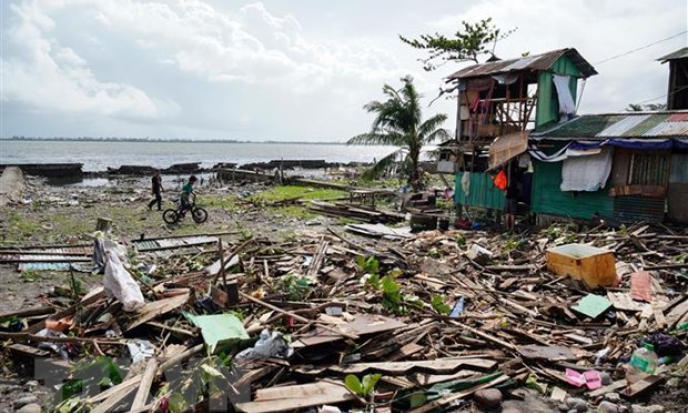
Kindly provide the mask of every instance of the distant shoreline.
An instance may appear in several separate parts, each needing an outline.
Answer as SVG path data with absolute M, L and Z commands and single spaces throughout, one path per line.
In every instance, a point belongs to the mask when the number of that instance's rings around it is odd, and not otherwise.
M 33 141 L 42 142 L 99 142 L 154 143 L 206 143 L 241 144 L 264 144 L 307 145 L 347 145 L 347 142 L 322 142 L 300 141 L 246 141 L 234 140 L 202 139 L 197 140 L 187 139 L 153 139 L 131 138 L 0 138 L 0 142 L 4 141 L 21 142 L 29 142 Z M 353 145 L 357 147 L 362 145 Z M 376 145 L 380 147 L 385 145 Z

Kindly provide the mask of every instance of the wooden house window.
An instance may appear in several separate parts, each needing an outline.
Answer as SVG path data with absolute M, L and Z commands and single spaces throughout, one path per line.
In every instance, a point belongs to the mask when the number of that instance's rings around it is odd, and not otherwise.
M 641 153 L 633 153 L 629 168 L 627 185 L 656 186 L 663 187 L 667 185 L 669 179 L 670 169 L 670 157 L 668 153 L 661 153 L 645 152 Z

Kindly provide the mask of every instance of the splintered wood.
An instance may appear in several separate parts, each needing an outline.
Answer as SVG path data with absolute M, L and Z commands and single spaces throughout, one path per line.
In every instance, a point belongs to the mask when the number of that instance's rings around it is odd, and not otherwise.
M 4 314 L 0 321 L 15 322 L 19 332 L 0 331 L 0 337 L 13 357 L 42 358 L 66 353 L 76 362 L 93 354 L 138 360 L 124 380 L 100 393 L 74 401 L 74 406 L 103 413 L 115 410 L 151 411 L 165 403 L 179 403 L 174 393 L 190 383 L 174 379 L 179 371 L 188 381 L 200 375 L 216 384 L 199 386 L 205 393 L 183 403 L 186 409 L 198 411 L 210 400 L 240 396 L 233 408 L 243 413 L 278 413 L 334 405 L 348 410 L 375 401 L 375 410 L 425 412 L 446 410 L 482 389 L 501 385 L 551 388 L 551 399 L 559 403 L 575 392 L 591 399 L 615 390 L 630 399 L 660 386 L 667 374 L 665 369 L 630 386 L 622 374 L 611 374 L 614 381 L 597 389 L 575 388 L 572 377 L 599 377 L 597 371 L 611 372 L 636 349 L 640 341 L 670 336 L 685 344 L 688 327 L 687 265 L 688 231 L 646 224 L 632 226 L 621 231 L 596 229 L 573 232 L 571 226 L 555 226 L 527 235 L 509 237 L 489 231 L 430 231 L 414 234 L 379 223 L 402 220 L 399 215 L 346 204 L 313 203 L 310 208 L 319 212 L 377 223 L 353 227 L 358 235 L 345 234 L 339 230 L 301 231 L 289 240 L 274 242 L 263 238 L 225 239 L 207 249 L 194 237 L 182 238 L 195 245 L 193 251 L 166 253 L 160 246 L 139 242 L 138 262 L 159 269 L 137 280 L 147 303 L 136 313 L 124 313 L 121 303 L 99 290 L 72 305 L 48 304 Z M 547 251 L 571 242 L 596 248 L 613 271 L 613 286 L 591 290 L 583 281 L 547 269 Z M 383 375 L 378 384 L 364 391 L 375 373 Z M 357 389 L 350 375 L 363 384 Z M 222 342 L 222 352 L 213 346 Z

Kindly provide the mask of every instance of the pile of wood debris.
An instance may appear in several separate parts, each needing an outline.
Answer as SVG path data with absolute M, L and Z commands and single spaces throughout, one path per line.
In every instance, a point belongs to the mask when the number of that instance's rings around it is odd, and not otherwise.
M 554 226 L 540 232 L 515 236 L 475 231 L 428 231 L 396 241 L 370 241 L 337 233 L 302 232 L 292 241 L 277 243 L 260 238 L 227 242 L 217 235 L 197 238 L 198 243 L 160 248 L 145 242 L 133 243 L 129 254 L 139 265 L 128 268 L 146 301 L 133 312 L 125 312 L 121 303 L 101 289 L 76 297 L 70 307 L 49 304 L 0 316 L 0 320 L 21 320 L 17 329 L 0 332 L 7 356 L 45 368 L 61 368 L 64 374 L 52 383 L 61 386 L 55 410 L 66 413 L 85 408 L 93 412 L 234 410 L 247 413 L 287 412 L 319 407 L 320 411 L 358 410 L 427 412 L 453 410 L 476 399 L 481 409 L 501 405 L 504 411 L 537 411 L 531 403 L 540 403 L 542 411 L 573 406 L 581 411 L 606 402 L 621 411 L 644 392 L 652 392 L 679 366 L 688 364 L 684 351 L 688 333 L 688 231 L 641 224 L 621 230 L 593 229 L 583 233 L 566 226 Z M 588 244 L 614 253 L 618 284 L 591 291 L 582 281 L 547 270 L 547 249 L 569 243 Z M 661 363 L 655 372 L 629 385 L 622 366 L 643 341 L 653 341 Z M 609 394 L 618 394 L 621 398 L 605 401 Z

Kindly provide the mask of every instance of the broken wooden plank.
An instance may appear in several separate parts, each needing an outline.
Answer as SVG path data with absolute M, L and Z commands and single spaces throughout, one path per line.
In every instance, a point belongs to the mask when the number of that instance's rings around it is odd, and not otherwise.
M 287 315 L 299 321 L 307 323 L 311 323 L 315 321 L 313 321 L 292 312 L 284 310 L 278 307 L 263 301 L 245 293 L 241 292 L 240 293 L 241 296 L 247 299 L 279 313 Z M 319 324 L 319 327 L 323 329 L 348 338 L 355 339 L 359 338 L 357 335 L 348 333 L 337 328 L 333 328 L 327 325 Z
M 385 362 L 359 363 L 341 366 L 329 366 L 328 370 L 345 374 L 360 374 L 370 372 L 378 372 L 391 375 L 403 375 L 415 371 L 433 374 L 451 374 L 462 368 L 470 368 L 485 371 L 489 371 L 497 367 L 497 361 L 481 358 L 455 357 L 450 358 L 440 358 L 433 360 L 397 362 Z
M 335 404 L 355 400 L 355 396 L 347 390 L 343 383 L 339 382 L 325 381 L 315 383 L 302 385 L 286 386 L 281 386 L 265 389 L 261 389 L 256 392 L 256 398 L 253 402 L 243 403 L 239 403 L 235 406 L 238 411 L 245 413 L 272 413 L 298 410 L 309 407 Z
M 552 362 L 557 361 L 562 361 L 577 360 L 578 358 L 568 347 L 551 345 L 552 346 L 530 345 L 524 346 L 517 346 L 516 349 L 520 355 L 527 359 L 536 360 L 544 360 Z
M 627 386 L 628 382 L 624 379 L 615 381 L 608 385 L 600 388 L 586 394 L 588 397 L 593 399 L 606 394 L 609 393 L 615 392 Z
M 475 334 L 484 339 L 492 342 L 510 350 L 516 350 L 516 346 L 510 343 L 504 341 L 498 338 L 483 332 L 479 330 L 459 322 L 453 321 L 453 319 L 450 323 L 463 328 Z
M 157 371 L 158 366 L 158 362 L 155 358 L 151 358 L 148 362 L 144 371 L 143 376 L 131 407 L 132 411 L 138 409 L 144 406 L 146 402 L 150 392 L 151 387 Z
M 138 311 L 137 316 L 125 329 L 124 331 L 128 331 L 152 320 L 161 315 L 182 307 L 189 299 L 190 293 L 187 292 L 182 294 L 152 302 L 147 303 Z
M 410 411 L 409 413 L 426 413 L 453 402 L 471 395 L 477 391 L 497 385 L 509 379 L 509 376 L 501 375 L 500 376 L 486 383 L 472 387 L 468 389 L 452 394 L 440 398 Z
M 666 321 L 668 328 L 673 328 L 678 322 L 682 318 L 688 313 L 688 298 L 681 303 L 675 306 L 666 316 Z
M 644 378 L 637 382 L 632 384 L 624 391 L 621 394 L 626 397 L 631 398 L 635 397 L 645 392 L 665 380 L 663 376 L 656 375 L 652 375 Z

